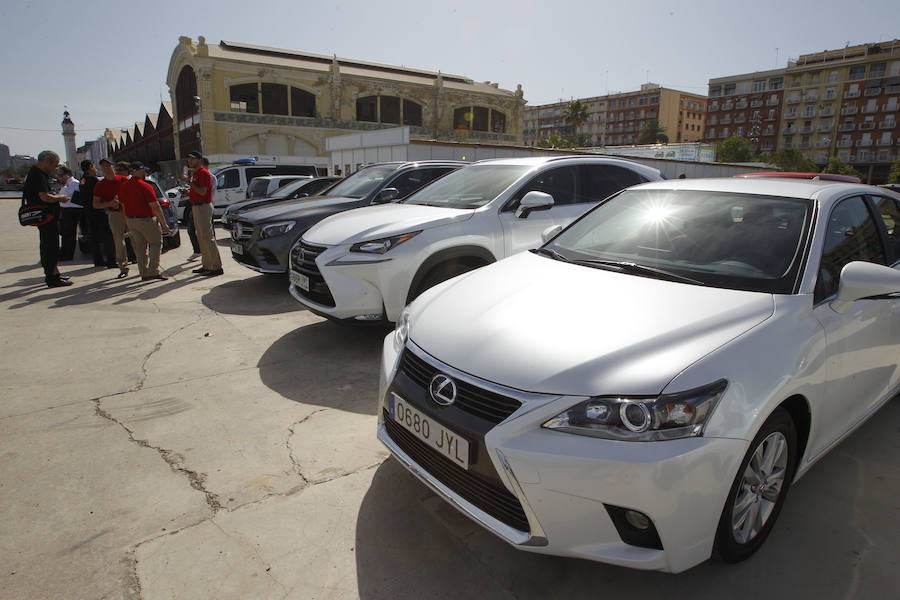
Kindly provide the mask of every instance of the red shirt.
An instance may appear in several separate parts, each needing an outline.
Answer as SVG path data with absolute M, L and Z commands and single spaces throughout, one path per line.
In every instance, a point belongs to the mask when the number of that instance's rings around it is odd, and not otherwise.
M 151 206 L 157 199 L 154 190 L 151 185 L 142 179 L 137 178 L 133 178 L 123 182 L 120 187 L 119 192 L 119 198 L 122 204 L 126 217 L 144 217 L 155 216 Z
M 189 193 L 189 200 L 191 204 L 212 203 L 212 188 L 211 175 L 208 170 L 201 166 L 194 173 L 191 182 L 192 186 L 203 187 L 207 188 L 204 195 L 197 194 L 192 187 Z
M 97 182 L 93 191 L 93 196 L 99 197 L 104 201 L 111 201 L 119 192 L 122 182 L 127 181 L 129 177 L 122 175 L 115 175 L 113 179 L 107 179 L 105 178 Z M 120 209 L 107 208 L 107 210 L 117 211 Z

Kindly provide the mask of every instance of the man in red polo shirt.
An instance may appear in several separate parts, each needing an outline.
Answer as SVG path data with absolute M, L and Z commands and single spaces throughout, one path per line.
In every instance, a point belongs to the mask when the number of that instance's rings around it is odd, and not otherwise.
M 126 223 L 124 214 L 121 210 L 118 194 L 121 184 L 129 178 L 125 175 L 116 175 L 115 166 L 109 158 L 103 158 L 100 162 L 103 179 L 97 182 L 93 191 L 93 208 L 106 210 L 110 230 L 112 234 L 116 258 L 116 262 L 120 269 L 117 278 L 125 278 L 129 273 L 125 241 Z
M 187 164 L 193 171 L 190 187 L 189 197 L 196 234 L 202 256 L 200 268 L 192 271 L 203 276 L 215 276 L 223 274 L 222 264 L 216 241 L 212 220 L 213 213 L 212 196 L 213 185 L 212 176 L 203 165 L 201 153 L 193 151 L 187 154 Z
M 138 268 L 143 281 L 152 280 L 166 280 L 167 278 L 159 273 L 159 263 L 162 245 L 162 231 L 170 232 L 153 188 L 144 179 L 148 170 L 141 162 L 132 162 L 132 179 L 122 182 L 119 191 L 119 199 L 126 217 L 127 226 L 136 256 Z

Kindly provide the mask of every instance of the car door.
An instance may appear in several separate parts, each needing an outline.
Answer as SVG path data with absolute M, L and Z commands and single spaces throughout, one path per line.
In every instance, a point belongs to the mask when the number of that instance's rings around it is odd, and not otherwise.
M 244 200 L 244 190 L 241 184 L 240 170 L 236 168 L 230 168 L 220 171 L 216 176 L 217 180 L 216 199 L 216 206 L 228 205 Z
M 399 174 L 386 184 L 382 189 L 393 188 L 398 189 L 398 194 L 395 200 L 402 200 L 448 172 L 456 169 L 456 167 L 441 167 L 416 168 L 405 171 Z
M 837 202 L 828 216 L 824 248 L 818 264 L 818 275 L 814 297 L 814 314 L 824 328 L 825 336 L 824 363 L 825 376 L 821 404 L 813 409 L 811 448 L 813 456 L 827 449 L 835 440 L 860 421 L 897 382 L 898 356 L 900 352 L 900 300 L 872 299 L 857 300 L 845 313 L 837 313 L 830 305 L 837 291 L 841 269 L 849 262 L 859 260 L 886 265 L 886 255 L 882 237 L 882 231 L 863 196 L 854 196 Z

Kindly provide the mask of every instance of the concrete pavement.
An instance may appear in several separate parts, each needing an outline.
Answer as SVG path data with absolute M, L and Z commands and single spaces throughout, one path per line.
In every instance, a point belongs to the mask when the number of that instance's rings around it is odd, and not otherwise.
M 0 200 L 0 515 L 0 598 L 589 598 L 876 598 L 896 597 L 900 584 L 900 401 L 895 400 L 795 485 L 772 535 L 758 555 L 739 565 L 708 563 L 678 576 L 639 572 L 582 561 L 540 556 L 516 551 L 455 512 L 404 471 L 375 440 L 375 394 L 382 331 L 335 326 L 301 309 L 286 292 L 284 279 L 254 274 L 229 258 L 224 231 L 218 231 L 226 275 L 208 280 L 190 274 L 188 238 L 160 261 L 169 281 L 141 283 L 135 274 L 123 281 L 114 280 L 115 270 L 95 269 L 83 255 L 60 267 L 76 281 L 70 288 L 45 289 L 37 259 L 37 231 L 17 226 L 14 200 Z

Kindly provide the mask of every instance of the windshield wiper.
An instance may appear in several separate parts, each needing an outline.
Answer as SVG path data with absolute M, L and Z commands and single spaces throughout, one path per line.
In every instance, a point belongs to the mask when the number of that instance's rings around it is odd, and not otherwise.
M 550 248 L 542 247 L 543 248 L 531 249 L 530 251 L 537 254 L 544 255 L 559 261 L 566 262 L 572 262 L 572 261 L 558 252 Z
M 665 270 L 646 266 L 630 262 L 595 259 L 582 259 L 571 261 L 573 263 L 586 266 L 597 267 L 611 267 L 626 273 L 653 277 L 666 280 L 699 285 L 705 285 L 703 282 Z

